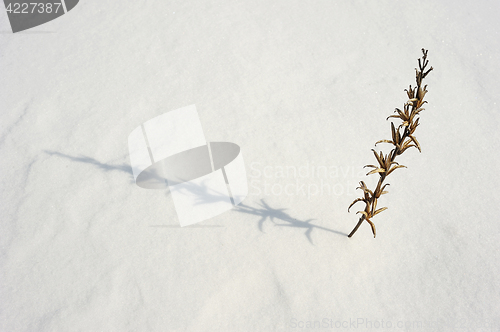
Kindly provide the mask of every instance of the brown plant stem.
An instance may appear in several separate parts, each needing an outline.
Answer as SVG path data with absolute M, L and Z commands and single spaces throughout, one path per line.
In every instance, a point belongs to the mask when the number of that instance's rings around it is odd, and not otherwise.
M 357 230 L 360 226 L 364 220 L 365 218 L 363 214 L 362 218 L 361 216 L 358 222 L 354 228 L 348 236 L 349 238 L 352 237 L 352 236 Z
M 370 224 L 374 237 L 376 237 L 376 230 L 371 218 L 388 208 L 385 207 L 377 210 L 377 201 L 381 195 L 385 193 L 384 188 L 389 184 L 383 185 L 385 178 L 397 168 L 406 167 L 395 162 L 396 157 L 401 154 L 410 147 L 414 147 L 421 151 L 420 146 L 417 140 L 413 134 L 418 125 L 419 118 L 415 117 L 423 110 L 422 105 L 425 103 L 424 98 L 427 91 L 425 85 L 422 89 L 422 81 L 433 68 L 424 71 L 428 63 L 426 50 L 422 49 L 423 55 L 422 59 L 418 59 L 419 69 L 416 69 L 416 86 L 413 90 L 410 85 L 409 90 L 406 90 L 409 100 L 406 102 L 402 111 L 396 108 L 396 112 L 400 115 L 392 115 L 388 117 L 400 118 L 403 122 L 399 127 L 395 128 L 394 123 L 391 122 L 392 140 L 384 140 L 378 141 L 375 145 L 382 142 L 394 144 L 394 148 L 385 156 L 381 151 L 379 155 L 375 150 L 372 150 L 380 166 L 370 165 L 364 166 L 375 168 L 366 175 L 378 173 L 380 177 L 374 192 L 370 191 L 366 186 L 363 181 L 360 182 L 361 186 L 358 188 L 363 190 L 363 194 L 362 198 L 358 198 L 349 206 L 348 210 L 356 203 L 360 201 L 365 202 L 365 210 L 356 212 L 362 214 L 357 224 L 348 236 L 350 239 L 365 220 Z M 398 129 L 403 128 L 403 133 Z M 394 164 L 398 166 L 391 166 Z

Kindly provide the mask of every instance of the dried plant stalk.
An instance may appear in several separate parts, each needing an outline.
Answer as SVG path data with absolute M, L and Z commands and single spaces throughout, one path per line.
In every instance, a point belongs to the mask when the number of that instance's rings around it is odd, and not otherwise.
M 428 63 L 427 56 L 427 50 L 422 49 L 423 55 L 421 59 L 418 59 L 419 69 L 416 69 L 416 87 L 413 89 L 410 85 L 408 90 L 405 90 L 409 99 L 404 105 L 402 112 L 398 107 L 395 111 L 396 115 L 392 115 L 387 118 L 399 118 L 403 122 L 396 128 L 393 122 L 391 122 L 391 128 L 392 140 L 381 140 L 375 143 L 389 143 L 395 147 L 388 154 L 378 153 L 372 149 L 378 165 L 366 165 L 365 167 L 374 168 L 366 175 L 379 174 L 379 179 L 375 191 L 370 190 L 362 180 L 359 187 L 355 189 L 363 190 L 363 196 L 354 200 L 348 208 L 348 212 L 352 206 L 358 202 L 365 202 L 365 209 L 357 212 L 361 216 L 357 224 L 348 237 L 352 237 L 364 220 L 370 224 L 374 237 L 376 236 L 376 229 L 371 219 L 376 215 L 388 208 L 387 207 L 377 208 L 378 198 L 388 192 L 383 189 L 390 184 L 384 184 L 385 178 L 395 170 L 406 166 L 400 165 L 395 161 L 396 157 L 400 155 L 409 148 L 414 147 L 421 151 L 420 145 L 414 134 L 415 131 L 419 124 L 419 118 L 416 116 L 423 110 L 422 106 L 427 102 L 424 99 L 427 85 L 422 87 L 422 81 L 434 68 L 426 69 Z

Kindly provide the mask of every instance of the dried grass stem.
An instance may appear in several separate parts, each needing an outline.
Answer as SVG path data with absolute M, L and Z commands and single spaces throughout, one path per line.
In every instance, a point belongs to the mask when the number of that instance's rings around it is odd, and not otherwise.
M 395 161 L 396 157 L 400 155 L 410 148 L 415 147 L 421 152 L 420 144 L 414 135 L 414 133 L 419 124 L 418 114 L 425 109 L 421 107 L 427 102 L 424 99 L 427 85 L 422 87 L 422 81 L 434 68 L 426 69 L 428 63 L 427 56 L 427 50 L 422 49 L 423 55 L 418 61 L 419 69 L 416 68 L 416 86 L 413 90 L 411 86 L 405 90 L 409 99 L 404 105 L 403 110 L 396 108 L 395 115 L 391 115 L 386 119 L 393 118 L 398 118 L 403 122 L 396 128 L 393 122 L 391 122 L 391 130 L 392 140 L 383 139 L 375 143 L 375 147 L 378 143 L 389 143 L 395 147 L 385 156 L 381 150 L 378 154 L 373 148 L 372 150 L 379 165 L 365 165 L 374 169 L 367 173 L 367 175 L 379 173 L 379 179 L 375 191 L 369 190 L 363 181 L 360 181 L 360 187 L 356 188 L 363 191 L 362 197 L 355 199 L 348 208 L 348 212 L 352 206 L 358 202 L 365 202 L 365 209 L 357 212 L 362 215 L 355 227 L 347 237 L 351 237 L 365 220 L 370 224 L 374 237 L 376 237 L 376 228 L 371 218 L 388 208 L 386 207 L 377 209 L 377 205 L 379 197 L 388 192 L 383 190 L 390 184 L 383 184 L 385 179 L 389 175 L 395 170 L 406 166 L 400 165 Z

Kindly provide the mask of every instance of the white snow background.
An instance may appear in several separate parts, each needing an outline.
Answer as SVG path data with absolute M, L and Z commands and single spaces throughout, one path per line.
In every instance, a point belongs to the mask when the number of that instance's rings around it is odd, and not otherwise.
M 0 154 L 0 331 L 348 331 L 379 330 L 404 331 L 500 331 L 500 295 L 499 144 L 500 3 L 496 1 L 260 1 L 133 1 L 85 0 L 59 19 L 13 35 L 3 6 L 0 12 Z M 169 192 L 142 189 L 133 183 L 126 139 L 133 129 L 153 117 L 195 103 L 208 141 L 232 141 L 241 147 L 251 191 L 242 206 L 191 227 L 180 228 Z M 390 208 L 374 218 L 378 236 L 374 239 L 366 222 L 351 239 L 346 236 L 357 223 L 359 203 L 347 214 L 347 207 L 359 195 L 358 182 L 365 179 L 372 187 L 378 176 L 365 177 L 364 165 L 375 163 L 371 150 L 377 140 L 390 138 L 390 122 L 385 119 L 406 102 L 405 88 L 415 84 L 415 69 L 423 47 L 429 50 L 428 58 L 434 69 L 425 80 L 429 90 L 416 134 L 423 150 L 410 149 L 397 159 L 409 168 L 397 170 L 386 179 L 391 186 L 378 204 Z M 328 175 L 311 173 L 328 167 Z

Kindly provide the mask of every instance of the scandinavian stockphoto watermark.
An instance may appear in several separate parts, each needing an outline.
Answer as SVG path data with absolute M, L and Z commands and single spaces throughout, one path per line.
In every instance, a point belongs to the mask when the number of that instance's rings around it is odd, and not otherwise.
M 469 321 L 465 319 L 458 319 L 455 321 L 444 321 L 421 319 L 393 320 L 389 319 L 371 319 L 363 317 L 344 319 L 338 319 L 325 317 L 320 319 L 302 319 L 292 318 L 287 323 L 287 327 L 296 330 L 352 330 L 356 329 L 365 330 L 399 330 L 403 329 L 407 331 L 419 330 L 422 331 L 439 331 L 453 329 L 459 330 L 490 331 L 498 331 L 498 322 L 486 319 L 479 321 Z
M 315 197 L 324 195 L 331 196 L 355 195 L 353 188 L 352 180 L 365 175 L 362 168 L 342 165 L 323 165 L 312 162 L 306 162 L 301 165 L 265 165 L 259 162 L 253 162 L 250 166 L 250 195 L 263 196 L 302 196 L 310 200 Z
M 19 32 L 25 30 L 35 27 L 53 20 L 65 14 L 74 8 L 78 4 L 79 0 L 3 0 L 13 33 Z
M 326 317 L 318 320 L 302 320 L 293 318 L 289 321 L 288 325 L 290 328 L 299 330 L 304 329 L 384 329 L 410 329 L 433 330 L 439 327 L 438 321 L 414 320 L 401 320 L 395 321 L 384 319 L 352 318 L 343 320 L 339 319 L 327 318 Z
M 239 145 L 228 142 L 207 142 L 205 138 L 195 104 L 165 113 L 150 120 L 133 130 L 128 139 L 129 152 L 134 179 L 138 186 L 148 189 L 164 189 L 170 191 L 181 226 L 186 226 L 197 223 L 223 213 L 242 202 L 248 194 L 248 189 L 245 166 Z

